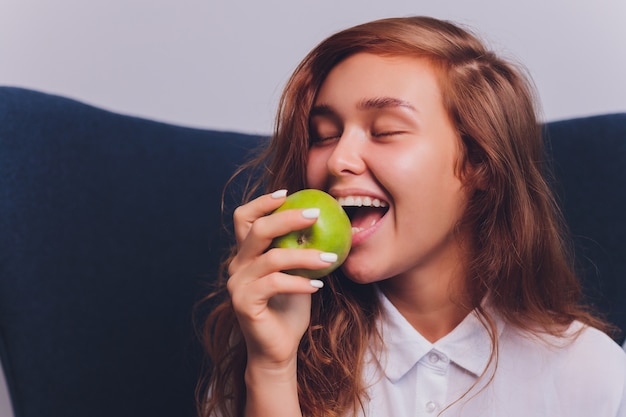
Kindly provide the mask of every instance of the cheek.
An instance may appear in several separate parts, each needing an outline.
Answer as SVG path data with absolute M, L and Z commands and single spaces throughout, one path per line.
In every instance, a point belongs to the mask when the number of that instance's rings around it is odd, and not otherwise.
M 307 158 L 306 177 L 306 186 L 309 188 L 323 189 L 326 182 L 327 172 L 326 165 L 327 158 L 320 152 L 314 151 L 310 151 Z
M 397 203 L 406 202 L 411 207 L 419 211 L 448 216 L 456 213 L 465 197 L 461 181 L 458 177 L 455 166 L 456 161 L 454 152 L 442 152 L 438 149 L 430 149 L 426 146 L 419 149 L 413 149 L 398 153 L 392 163 L 388 164 L 390 172 L 385 178 L 387 183 L 391 181 L 390 187 L 396 191 Z

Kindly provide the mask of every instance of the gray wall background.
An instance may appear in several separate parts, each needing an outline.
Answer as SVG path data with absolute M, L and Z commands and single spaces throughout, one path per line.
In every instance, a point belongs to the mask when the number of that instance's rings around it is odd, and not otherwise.
M 626 110 L 626 0 L 526 0 L 522 1 L 470 0 L 264 0 L 110 0 L 106 1 L 64 0 L 0 0 L 0 84 L 26 87 L 67 96 L 115 111 L 189 126 L 256 133 L 270 133 L 281 88 L 301 58 L 324 37 L 347 26 L 382 17 L 422 14 L 454 20 L 472 27 L 498 52 L 524 64 L 535 81 L 543 107 L 544 121 Z M 0 417 L 11 416 L 8 400 L 0 374 Z
M 279 94 L 286 79 L 303 56 L 324 37 L 341 28 L 375 18 L 419 14 L 455 20 L 474 28 L 499 52 L 525 64 L 536 82 L 546 120 L 626 110 L 626 0 L 535 0 L 513 1 L 481 0 L 264 0 L 109 0 L 105 2 L 78 0 L 0 0 L 0 83 L 34 88 L 69 96 L 116 111 L 192 126 L 260 133 L 270 133 Z

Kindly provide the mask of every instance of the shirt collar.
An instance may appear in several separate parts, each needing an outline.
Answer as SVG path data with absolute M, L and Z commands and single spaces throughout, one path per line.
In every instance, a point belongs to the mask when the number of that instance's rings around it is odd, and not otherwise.
M 492 348 L 492 339 L 487 329 L 479 317 L 477 312 L 473 311 L 454 329 L 448 334 L 434 343 L 429 342 L 416 330 L 411 325 L 383 293 L 378 291 L 381 304 L 381 317 L 379 321 L 379 330 L 384 346 L 382 355 L 375 355 L 386 376 L 393 382 L 399 380 L 421 360 L 428 353 L 435 350 L 446 356 L 453 363 L 478 377 L 483 373 L 489 364 Z M 495 321 L 497 333 L 494 337 L 499 337 L 502 332 L 504 324 L 493 311 L 488 311 Z

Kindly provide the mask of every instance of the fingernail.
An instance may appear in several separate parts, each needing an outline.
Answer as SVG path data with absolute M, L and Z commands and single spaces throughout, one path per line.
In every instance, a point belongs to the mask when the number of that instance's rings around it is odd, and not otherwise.
M 302 211 L 302 215 L 304 218 L 311 219 L 318 218 L 320 214 L 320 209 L 318 208 L 309 208 Z
M 322 288 L 324 285 L 323 281 L 319 280 L 310 280 L 310 285 L 316 288 Z
M 320 259 L 323 261 L 331 263 L 336 262 L 338 258 L 338 255 L 334 253 L 326 252 L 320 254 Z
M 281 189 L 272 193 L 271 196 L 272 198 L 276 199 L 285 197 L 287 194 L 287 190 L 285 189 Z

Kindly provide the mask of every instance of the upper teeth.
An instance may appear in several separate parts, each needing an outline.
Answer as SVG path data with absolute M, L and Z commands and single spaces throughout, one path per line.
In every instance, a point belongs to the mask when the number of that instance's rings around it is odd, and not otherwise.
M 339 197 L 338 201 L 341 206 L 355 206 L 359 207 L 363 206 L 370 207 L 387 207 L 387 203 L 376 198 L 372 198 L 368 196 L 348 196 L 346 197 Z

